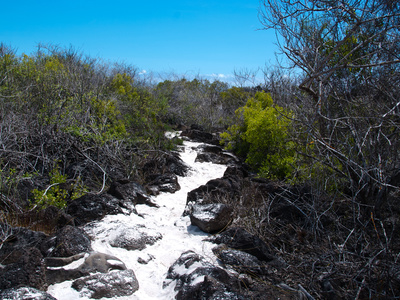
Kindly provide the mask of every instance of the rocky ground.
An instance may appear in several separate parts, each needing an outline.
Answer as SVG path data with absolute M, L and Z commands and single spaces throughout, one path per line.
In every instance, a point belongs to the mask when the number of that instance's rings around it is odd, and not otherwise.
M 83 299 L 94 299 L 119 297 L 123 299 L 257 299 L 395 299 L 400 296 L 400 277 L 398 220 L 371 215 L 370 219 L 354 216 L 353 204 L 346 200 L 316 199 L 307 187 L 288 186 L 282 183 L 256 179 L 237 158 L 221 149 L 211 134 L 193 128 L 182 134 L 198 143 L 185 144 L 195 150 L 193 160 L 199 167 L 200 176 L 193 176 L 193 168 L 183 159 L 190 151 L 166 154 L 145 164 L 146 182 L 141 184 L 133 180 L 123 179 L 115 180 L 106 191 L 99 194 L 89 194 L 69 202 L 65 211 L 50 207 L 42 212 L 42 218 L 59 230 L 51 234 L 1 224 L 3 233 L 10 233 L 0 249 L 0 299 L 51 299 L 74 296 Z M 184 195 L 183 202 L 177 201 L 180 193 Z M 211 174 L 207 174 L 204 168 L 210 166 Z

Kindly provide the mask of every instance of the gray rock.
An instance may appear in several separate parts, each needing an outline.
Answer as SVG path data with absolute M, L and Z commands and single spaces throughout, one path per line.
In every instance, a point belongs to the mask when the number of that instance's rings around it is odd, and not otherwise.
M 149 182 L 146 186 L 147 191 L 152 195 L 157 195 L 161 192 L 166 192 L 173 193 L 181 189 L 180 188 L 178 181 L 177 175 L 170 173 L 167 174 L 156 174 L 150 175 L 146 177 L 146 182 Z
M 1 292 L 0 293 L 0 299 L 5 300 L 58 300 L 46 292 L 45 292 L 29 287 L 21 287 L 19 288 L 14 288 L 5 290 Z
M 174 174 L 178 176 L 184 176 L 188 173 L 189 168 L 182 160 L 176 152 L 170 153 L 163 153 L 145 163 L 143 167 L 144 174 L 146 177 L 153 174 L 170 174 L 168 173 Z
M 148 245 L 152 245 L 163 237 L 161 234 L 153 229 L 147 228 L 143 225 L 131 225 L 115 220 L 110 222 L 108 228 L 104 229 L 101 225 L 94 223 L 86 225 L 84 229 L 91 237 L 102 240 L 108 242 L 111 246 L 116 247 L 123 248 L 129 250 L 140 250 L 144 249 Z
M 146 249 L 147 245 L 151 245 L 155 244 L 158 240 L 162 239 L 162 235 L 160 233 L 156 232 L 150 235 L 143 231 L 138 230 L 138 228 L 129 228 L 121 232 L 112 240 L 110 240 L 110 245 L 114 247 L 123 248 L 127 250 L 141 250 Z
M 222 230 L 228 226 L 232 219 L 232 208 L 227 205 L 218 203 L 220 204 L 197 204 L 193 205 L 190 215 L 191 224 L 199 227 L 203 231 L 208 233 L 212 233 L 217 232 Z
M 99 220 L 103 218 L 107 214 L 113 215 L 120 214 L 126 214 L 137 213 L 133 203 L 129 200 L 121 199 L 116 198 L 109 194 L 104 193 L 99 195 L 89 194 L 83 196 L 68 203 L 66 211 L 69 215 L 73 216 L 76 225 L 82 225 L 92 221 Z
M 157 205 L 151 201 L 150 197 L 148 196 L 144 187 L 137 183 L 133 181 L 126 179 L 121 179 L 123 180 L 116 181 L 112 183 L 108 191 L 109 194 L 119 199 L 124 201 L 126 203 L 131 203 L 135 205 L 138 204 L 144 204 L 148 205 L 152 207 L 157 207 Z
M 225 165 L 236 162 L 234 157 L 230 155 L 222 153 L 221 154 L 209 153 L 199 153 L 196 158 L 195 161 L 198 162 L 210 162 L 216 164 L 220 164 Z
M 196 204 L 221 203 L 221 199 L 228 199 L 233 203 L 239 198 L 241 191 L 241 186 L 242 180 L 237 176 L 228 176 L 230 177 L 223 176 L 225 177 L 210 180 L 206 184 L 199 187 L 189 192 L 187 196 L 186 206 L 183 215 L 188 215 L 190 211 L 190 206 Z
M 42 290 L 47 290 L 47 284 L 45 278 L 45 267 L 42 254 L 35 246 L 31 248 L 23 249 L 11 253 L 9 257 L 10 261 L 18 261 L 16 262 L 7 264 L 1 269 L 0 276 L 0 290 L 15 288 L 23 286 L 27 286 Z
M 164 288 L 173 282 L 175 282 L 176 299 L 182 300 L 191 299 L 248 299 L 237 292 L 239 288 L 240 284 L 236 278 L 220 268 L 209 263 L 201 256 L 192 251 L 187 251 L 181 255 L 179 259 L 169 268 L 166 279 L 163 284 Z
M 272 251 L 267 245 L 267 244 L 258 237 L 249 233 L 245 229 L 238 227 L 233 227 L 219 234 L 209 238 L 206 240 L 218 244 L 225 244 L 229 248 L 239 250 L 250 254 L 256 257 L 258 260 L 266 262 L 277 262 L 279 265 L 279 261 Z
M 91 252 L 91 242 L 89 237 L 82 229 L 68 225 L 63 228 L 54 236 L 47 239 L 42 247 L 43 248 L 47 248 L 46 256 L 59 257 L 67 257 L 75 255 L 84 252 Z
M 203 128 L 195 127 L 191 127 L 193 128 L 182 131 L 181 136 L 186 137 L 194 141 L 199 142 L 216 145 L 219 145 L 219 140 L 218 136 L 212 134 L 204 131 Z
M 135 271 L 128 269 L 130 270 L 116 271 L 104 274 L 104 273 L 96 274 L 75 280 L 72 284 L 73 288 L 81 292 L 80 295 L 82 297 L 87 297 L 96 299 L 105 298 L 109 298 L 127 296 L 131 295 L 139 289 L 139 284 L 134 272 Z
M 22 253 L 29 248 L 33 248 L 32 247 L 40 249 L 42 243 L 49 237 L 42 232 L 29 230 L 29 229 L 17 227 L 11 227 L 6 224 L 0 223 L 0 232 L 9 232 L 10 235 L 8 236 L 7 240 L 2 243 L 0 249 L 0 263 L 3 264 L 17 263 L 20 259 L 18 253 Z
M 227 266 L 235 270 L 236 272 L 241 273 L 252 275 L 256 274 L 260 275 L 264 275 L 268 274 L 268 266 L 266 263 L 259 260 L 254 256 L 248 253 L 238 250 L 230 249 L 223 246 L 220 246 L 213 248 L 213 252 L 218 258 L 224 266 Z

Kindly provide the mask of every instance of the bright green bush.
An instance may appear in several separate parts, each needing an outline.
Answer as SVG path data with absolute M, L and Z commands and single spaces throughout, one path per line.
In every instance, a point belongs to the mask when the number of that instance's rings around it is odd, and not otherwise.
M 76 180 L 65 189 L 65 185 L 67 182 L 67 176 L 60 173 L 59 169 L 56 165 L 50 173 L 50 185 L 46 189 L 42 190 L 34 189 L 32 191 L 34 198 L 34 204 L 40 208 L 44 209 L 49 206 L 54 206 L 60 208 L 66 207 L 68 197 L 72 200 L 76 199 L 82 196 L 88 192 L 87 188 L 83 184 L 80 178 Z
M 264 92 L 257 92 L 253 98 L 249 98 L 245 106 L 241 107 L 236 111 L 237 123 L 229 127 L 227 131 L 220 135 L 227 148 L 235 152 L 246 159 L 246 163 L 256 170 L 259 175 L 266 178 L 275 179 L 282 179 L 290 177 L 294 171 L 297 158 L 295 148 L 295 144 L 290 140 L 288 135 L 291 124 L 290 118 L 291 112 L 283 108 L 273 104 L 273 100 L 269 94 Z

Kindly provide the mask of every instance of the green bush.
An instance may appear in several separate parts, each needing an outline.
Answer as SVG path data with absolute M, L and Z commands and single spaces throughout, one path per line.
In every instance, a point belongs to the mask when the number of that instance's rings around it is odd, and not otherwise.
M 50 185 L 46 189 L 42 190 L 34 189 L 32 191 L 34 198 L 34 205 L 42 209 L 43 209 L 49 206 L 54 206 L 60 208 L 66 207 L 68 197 L 72 200 L 76 199 L 82 196 L 88 192 L 87 188 L 83 184 L 80 178 L 79 178 L 69 185 L 67 185 L 67 175 L 62 175 L 57 165 L 50 173 Z
M 229 127 L 227 131 L 221 134 L 222 141 L 228 149 L 232 150 L 241 156 L 245 158 L 247 163 L 262 177 L 273 179 L 281 179 L 290 178 L 295 169 L 297 158 L 294 142 L 290 141 L 289 134 L 292 113 L 288 110 L 274 104 L 270 94 L 263 92 L 257 92 L 254 97 L 248 99 L 247 104 L 236 111 L 237 123 Z

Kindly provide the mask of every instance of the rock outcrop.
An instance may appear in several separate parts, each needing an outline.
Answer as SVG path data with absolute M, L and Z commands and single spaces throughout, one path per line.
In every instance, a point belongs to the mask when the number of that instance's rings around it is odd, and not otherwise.
M 216 244 L 222 244 L 226 245 L 226 247 L 244 252 L 249 254 L 255 257 L 259 260 L 264 262 L 280 264 L 285 264 L 280 261 L 266 243 L 256 236 L 251 234 L 242 228 L 238 227 L 232 227 L 221 233 L 217 235 L 211 237 L 206 240 Z
M 42 255 L 38 248 L 34 247 L 25 248 L 15 252 L 12 252 L 8 258 L 8 264 L 0 267 L 0 290 L 3 290 L 13 288 L 17 288 L 22 286 L 31 287 L 46 292 L 48 284 L 46 280 L 46 273 L 45 266 Z
M 198 162 L 210 162 L 215 164 L 232 165 L 236 164 L 240 161 L 234 155 L 228 152 L 223 150 L 220 146 L 212 145 L 200 145 L 198 148 L 199 152 L 197 156 L 195 161 Z
M 125 270 L 121 271 L 106 273 L 99 273 L 75 280 L 72 284 L 72 288 L 73 288 L 80 292 L 80 297 L 88 297 L 93 299 L 108 298 L 120 297 L 125 296 L 129 296 L 139 289 L 139 284 L 137 279 L 133 270 Z
M 21 287 L 19 288 L 15 288 L 7 289 L 1 292 L 0 290 L 0 299 L 5 300 L 58 300 L 46 292 L 30 287 Z
M 43 243 L 41 247 L 42 250 L 45 254 L 45 256 L 60 257 L 67 257 L 75 255 L 84 252 L 91 252 L 91 241 L 89 237 L 82 229 L 68 225 L 59 230 L 57 234 L 46 239 Z
M 227 205 L 219 203 L 215 204 L 197 204 L 193 205 L 189 214 L 190 216 L 191 224 L 199 227 L 203 231 L 209 233 L 214 233 L 225 229 L 232 220 L 232 213 L 233 211 L 231 207 Z
M 164 288 L 166 288 L 173 282 L 175 283 L 176 299 L 182 300 L 201 299 L 248 299 L 237 292 L 240 287 L 240 283 L 235 277 L 231 275 L 223 269 L 215 266 L 208 262 L 201 256 L 192 251 L 187 251 L 181 255 L 179 259 L 169 268 L 167 276 L 164 282 Z
M 213 134 L 205 131 L 201 126 L 195 125 L 191 125 L 190 129 L 186 129 L 182 131 L 181 136 L 189 138 L 191 140 L 198 142 L 216 145 L 219 145 L 219 137 L 217 134 Z
M 158 195 L 162 192 L 164 192 L 173 193 L 177 191 L 181 188 L 178 182 L 178 176 L 172 173 L 168 173 L 166 174 L 153 174 L 148 176 L 146 180 L 147 184 L 146 183 L 146 188 L 147 192 L 151 195 Z
M 95 194 L 88 194 L 83 196 L 68 203 L 68 205 L 66 209 L 67 213 L 74 217 L 75 225 L 83 225 L 89 222 L 102 219 L 105 215 L 126 214 L 135 213 L 136 211 L 133 203 L 124 199 L 119 199 L 107 193 L 97 195 Z

